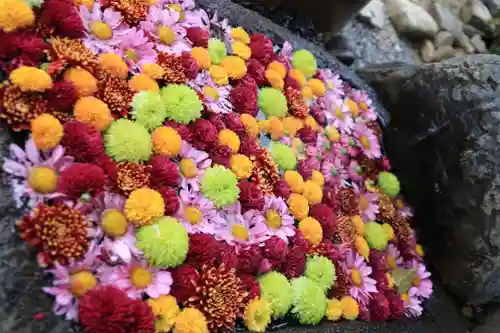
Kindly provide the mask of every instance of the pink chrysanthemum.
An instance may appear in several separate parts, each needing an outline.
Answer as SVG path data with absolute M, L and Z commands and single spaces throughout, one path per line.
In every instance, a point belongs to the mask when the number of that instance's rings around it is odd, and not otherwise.
M 358 181 L 358 182 L 363 180 L 363 176 L 362 169 L 358 162 L 355 160 L 351 160 L 347 169 L 348 171 L 349 178 L 354 181 Z
M 182 180 L 181 187 L 186 188 L 190 190 L 195 192 L 199 192 L 200 188 L 200 180 L 203 174 L 204 170 L 211 166 L 212 162 L 207 153 L 197 149 L 185 141 L 183 141 L 180 155 L 181 159 L 181 164 L 183 159 L 188 160 L 192 162 L 196 168 L 196 175 L 192 177 L 190 175 L 186 175 L 182 174 Z M 182 167 L 181 170 L 182 173 Z
M 414 289 L 410 289 L 410 291 L 406 294 L 402 294 L 402 298 L 404 302 L 405 312 L 405 316 L 413 319 L 417 318 L 421 316 L 423 311 L 422 302 L 416 294 L 416 290 Z
M 403 264 L 403 260 L 401 256 L 400 252 L 396 246 L 392 244 L 389 244 L 388 247 L 387 251 L 386 260 L 388 266 L 391 270 L 396 268 L 402 265 Z
M 212 78 L 208 71 L 205 70 L 200 72 L 194 80 L 188 82 L 189 87 L 190 86 L 200 94 L 203 96 L 203 101 L 207 108 L 213 112 L 218 114 L 221 113 L 227 113 L 231 112 L 233 107 L 229 100 L 230 93 L 232 88 L 230 85 L 217 85 Z
M 181 8 L 181 14 L 179 18 L 179 22 L 186 27 L 209 27 L 210 21 L 209 17 L 205 11 L 200 9 L 196 9 L 196 5 L 194 0 L 158 0 L 155 5 L 156 7 L 163 8 L 172 8 L 169 6 L 175 5 Z
M 375 220 L 376 216 L 379 212 L 378 197 L 378 193 L 374 192 L 363 191 L 360 187 L 353 183 L 353 188 L 355 193 L 357 197 L 358 205 L 358 212 L 365 221 Z
M 340 132 L 345 133 L 351 133 L 355 123 L 347 105 L 344 103 L 343 99 L 335 95 L 330 95 L 325 97 L 327 102 L 327 110 L 326 115 L 328 122 L 337 128 Z
M 263 216 L 266 227 L 266 236 L 271 237 L 276 236 L 288 243 L 288 238 L 294 236 L 295 234 L 294 218 L 289 212 L 287 205 L 283 198 L 272 195 L 267 197 L 266 195 L 264 207 L 261 212 L 255 210 L 251 210 L 253 216 L 249 217 L 251 221 L 255 218 L 261 220 Z
M 346 260 L 347 273 L 351 276 L 352 284 L 349 290 L 349 294 L 354 298 L 360 302 L 364 304 L 368 304 L 370 297 L 370 293 L 377 293 L 376 281 L 370 277 L 372 272 L 372 268 L 366 263 L 365 259 L 356 252 L 352 250 L 348 254 Z
M 181 189 L 179 196 L 181 205 L 177 214 L 179 219 L 185 227 L 189 234 L 197 233 L 214 234 L 216 225 L 224 224 L 225 222 L 219 215 L 213 203 L 204 197 L 198 192 L 191 191 L 187 189 Z
M 377 114 L 375 110 L 372 105 L 373 101 L 371 100 L 366 92 L 359 90 L 353 90 L 351 96 L 351 97 L 358 105 L 361 112 L 360 115 L 363 119 L 371 121 L 373 120 L 377 120 Z
M 409 267 L 415 270 L 415 274 L 413 280 L 413 286 L 409 291 L 413 290 L 415 295 L 426 299 L 430 297 L 432 293 L 433 289 L 433 285 L 430 279 L 431 274 L 426 268 L 424 264 L 414 260 L 409 264 Z
M 119 44 L 115 46 L 113 52 L 114 52 L 123 58 L 127 63 L 131 71 L 138 74 L 143 63 L 153 63 L 156 61 L 157 53 L 154 49 L 155 45 L 154 43 L 149 41 L 143 30 L 133 27 L 127 31 L 127 32 Z
M 342 96 L 345 94 L 344 89 L 343 81 L 341 80 L 339 75 L 335 73 L 333 73 L 331 69 L 320 69 L 319 72 L 320 77 L 323 81 L 327 89 L 327 93 L 330 94 L 334 94 L 337 96 Z
M 166 295 L 170 293 L 170 287 L 173 281 L 170 272 L 150 267 L 143 261 L 134 260 L 129 264 L 114 266 L 102 266 L 99 270 L 99 279 L 103 285 L 113 285 L 120 289 L 124 290 L 130 298 L 139 299 L 146 295 L 153 298 L 157 298 L 162 295 Z
M 336 157 L 332 159 L 324 160 L 321 166 L 321 170 L 325 179 L 325 182 L 333 186 L 343 186 L 345 181 L 348 179 L 348 174 L 342 163 L 340 159 Z
M 365 125 L 361 123 L 357 123 L 354 127 L 353 134 L 357 144 L 361 151 L 365 154 L 367 158 L 372 159 L 376 159 L 381 157 L 381 149 L 380 144 L 375 134 Z

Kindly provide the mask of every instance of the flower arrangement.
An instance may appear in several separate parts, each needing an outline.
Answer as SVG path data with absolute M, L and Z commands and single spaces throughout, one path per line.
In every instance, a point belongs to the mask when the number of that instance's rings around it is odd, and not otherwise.
M 0 15 L 0 67 L 10 78 L 0 86 L 0 116 L 15 131 L 27 130 L 31 133 L 23 148 L 13 144 L 3 164 L 17 205 L 28 212 L 17 224 L 21 238 L 37 252 L 38 264 L 52 276 L 52 284 L 43 290 L 54 297 L 54 312 L 80 324 L 86 333 L 227 332 L 241 325 L 254 332 L 263 332 L 276 320 L 292 317 L 304 324 L 316 324 L 323 320 L 386 320 L 421 316 L 423 301 L 432 295 L 432 283 L 423 261 L 423 252 L 410 225 L 412 213 L 400 197 L 400 184 L 381 148 L 381 132 L 374 107 L 367 94 L 346 83 L 330 69 L 319 68 L 315 56 L 306 50 L 294 50 L 289 42 L 277 47 L 266 35 L 252 34 L 209 15 L 191 0 L 5 0 Z

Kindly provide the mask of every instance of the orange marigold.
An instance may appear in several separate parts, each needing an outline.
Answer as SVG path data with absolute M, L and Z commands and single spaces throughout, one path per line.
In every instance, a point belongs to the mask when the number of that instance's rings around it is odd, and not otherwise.
M 106 129 L 113 119 L 110 111 L 107 105 L 103 101 L 91 96 L 83 97 L 78 100 L 74 107 L 74 115 L 76 120 L 86 123 L 91 125 L 99 131 L 103 131 Z
M 100 68 L 105 71 L 116 77 L 123 79 L 127 78 L 128 74 L 128 66 L 122 58 L 116 54 L 112 53 L 108 53 L 106 54 L 102 54 L 99 58 L 100 64 Z
M 55 148 L 61 140 L 64 133 L 63 127 L 59 120 L 50 114 L 45 113 L 38 116 L 31 121 L 31 128 L 32 136 L 36 145 L 38 149 L 44 151 Z
M 158 83 L 153 79 L 147 75 L 145 74 L 138 74 L 134 76 L 129 80 L 129 83 L 130 87 L 133 91 L 137 92 L 144 91 L 159 91 L 160 89 Z
M 78 93 L 80 97 L 91 96 L 95 94 L 98 89 L 97 84 L 98 86 L 98 81 L 91 73 L 84 69 L 79 67 L 72 67 L 67 70 L 64 74 L 64 80 L 68 81 L 73 83 L 77 89 Z

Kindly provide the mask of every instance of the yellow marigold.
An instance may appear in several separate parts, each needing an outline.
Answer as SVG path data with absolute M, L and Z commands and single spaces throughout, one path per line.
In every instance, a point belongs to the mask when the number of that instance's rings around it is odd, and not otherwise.
M 254 332 L 265 332 L 267 326 L 271 321 L 271 313 L 272 315 L 271 304 L 265 299 L 255 298 L 249 302 L 245 308 L 243 317 L 245 325 L 249 331 Z
M 128 66 L 122 58 L 116 54 L 112 53 L 102 54 L 99 58 L 100 68 L 105 71 L 111 74 L 112 76 L 123 79 L 127 78 L 128 74 Z
M 218 141 L 220 145 L 224 145 L 228 146 L 233 153 L 237 153 L 240 147 L 240 140 L 237 134 L 234 132 L 228 129 L 224 129 L 219 132 L 218 137 Z
M 345 102 L 346 106 L 348 107 L 350 111 L 353 116 L 358 116 L 360 112 L 358 107 L 357 103 L 353 101 L 354 100 L 348 98 Z
M 84 69 L 79 67 L 73 67 L 69 69 L 64 73 L 64 80 L 69 81 L 73 83 L 77 89 L 79 96 L 82 97 L 94 95 L 98 89 L 98 81 L 91 73 Z
M 304 86 L 301 91 L 302 97 L 304 101 L 309 101 L 313 98 L 314 94 L 314 93 L 311 87 L 307 86 Z
M 138 226 L 141 226 L 151 224 L 154 219 L 164 215 L 164 201 L 162 195 L 156 191 L 148 188 L 142 188 L 133 191 L 130 195 L 125 204 L 125 214 L 128 220 Z
M 177 316 L 174 327 L 174 331 L 177 333 L 209 333 L 208 329 L 207 324 L 205 317 L 202 312 L 195 308 L 184 308 L 181 313 Z
M 207 49 L 206 48 L 198 47 L 193 47 L 191 51 L 191 55 L 195 60 L 200 68 L 201 69 L 209 69 L 211 65 L 211 60 Z
M 299 229 L 302 233 L 305 239 L 312 245 L 317 245 L 322 241 L 323 237 L 323 231 L 320 223 L 315 218 L 311 217 L 306 217 L 299 222 Z
M 244 60 L 246 60 L 250 59 L 251 55 L 251 49 L 244 43 L 240 41 L 235 41 L 232 45 L 232 53 L 238 56 Z
M 142 68 L 142 73 L 156 80 L 161 79 L 165 75 L 165 71 L 160 65 L 153 63 L 146 63 L 142 65 L 141 70 Z
M 308 81 L 308 85 L 312 90 L 315 96 L 320 97 L 321 97 L 325 96 L 326 92 L 326 89 L 324 84 L 321 80 L 317 79 L 311 79 Z
M 222 61 L 221 65 L 225 68 L 228 74 L 229 78 L 235 79 L 239 79 L 243 78 L 246 74 L 247 72 L 247 68 L 245 63 L 243 59 L 237 56 L 226 56 Z
M 417 255 L 419 255 L 421 257 L 423 257 L 425 254 L 423 247 L 419 244 L 416 245 L 416 250 L 415 248 Z
M 86 7 L 89 10 L 91 10 L 93 6 L 94 2 L 94 0 L 73 0 L 74 3 L 77 7 L 78 8 L 82 5 Z
M 146 74 L 137 74 L 132 77 L 129 81 L 129 86 L 134 92 L 147 91 L 160 91 L 160 88 L 157 82 Z
M 317 204 L 321 202 L 323 194 L 323 192 L 320 186 L 314 182 L 310 180 L 309 180 L 304 183 L 304 185 L 302 195 L 306 198 L 311 205 Z
M 281 90 L 285 89 L 284 88 L 284 81 L 281 77 L 280 73 L 273 69 L 267 69 L 265 72 L 265 76 L 273 88 Z
M 76 103 L 74 107 L 73 114 L 76 120 L 86 123 L 91 125 L 99 131 L 103 131 L 106 129 L 113 119 L 111 112 L 107 104 L 100 100 L 92 96 L 87 96 L 79 99 Z
M 230 157 L 230 164 L 231 170 L 235 173 L 238 178 L 242 179 L 246 179 L 250 177 L 252 173 L 253 167 L 253 163 L 247 156 L 240 154 L 236 154 Z
M 291 137 L 292 138 L 296 136 L 297 131 L 301 129 L 303 125 L 302 121 L 298 118 L 292 116 L 288 116 L 283 119 L 284 130 L 285 134 Z
M 0 29 L 8 33 L 23 28 L 28 27 L 33 25 L 35 21 L 35 16 L 33 11 L 30 7 L 25 1 L 19 0 L 2 0 L 0 12 Z
M 227 85 L 229 82 L 228 74 L 225 68 L 221 66 L 215 65 L 213 65 L 209 67 L 209 72 L 215 83 L 219 85 Z
M 341 304 L 339 300 L 335 298 L 328 300 L 327 309 L 325 315 L 326 319 L 332 321 L 337 321 L 341 319 L 342 315 L 342 309 Z
M 296 171 L 291 170 L 287 170 L 284 174 L 284 179 L 290 187 L 292 192 L 300 194 L 304 191 L 304 181 L 302 176 Z
M 382 226 L 387 234 L 388 236 L 388 240 L 390 241 L 394 240 L 395 236 L 394 230 L 393 230 L 392 226 L 386 223 L 385 222 Z
M 268 118 L 269 122 L 268 132 L 271 136 L 272 141 L 273 140 L 277 140 L 281 139 L 284 135 L 284 127 L 282 122 L 278 117 L 272 116 Z
M 173 328 L 176 318 L 180 312 L 180 309 L 176 301 L 175 297 L 168 295 L 162 295 L 158 298 L 154 298 L 147 300 L 148 304 L 156 318 L 155 325 L 155 332 L 160 333 L 169 332 Z
M 259 128 L 257 120 L 251 115 L 247 114 L 241 114 L 240 116 L 240 120 L 241 120 L 245 128 L 246 133 L 249 137 L 254 138 L 258 137 L 259 132 Z
M 356 234 L 360 236 L 364 236 L 365 234 L 364 223 L 362 219 L 359 215 L 356 215 L 351 217 L 351 222 L 354 227 L 356 231 Z
M 315 119 L 310 115 L 309 115 L 305 118 L 304 123 L 304 125 L 307 126 L 311 127 L 314 131 L 318 131 L 319 127 L 319 126 Z
M 354 320 L 358 317 L 359 313 L 359 306 L 357 302 L 350 296 L 343 296 L 340 300 L 342 310 L 342 314 L 345 319 L 350 320 Z
M 355 240 L 355 246 L 356 250 L 359 254 L 360 255 L 366 259 L 368 259 L 370 252 L 370 248 L 366 240 L 362 236 L 356 235 Z
M 241 27 L 235 27 L 237 28 L 232 28 L 231 32 L 233 40 L 239 41 L 245 44 L 249 44 L 250 40 L 250 37 L 248 33 Z
M 304 74 L 300 71 L 296 69 L 290 69 L 288 73 L 288 75 L 294 79 L 302 86 L 304 86 L 307 82 L 307 80 Z
M 48 89 L 52 88 L 53 83 L 52 79 L 48 73 L 36 67 L 23 66 L 13 70 L 10 74 L 10 80 L 13 84 L 17 86 L 23 91 L 27 91 L 42 92 Z M 0 12 L 4 10 L 6 9 L 0 9 Z
M 182 145 L 182 139 L 178 132 L 174 128 L 162 126 L 156 129 L 152 134 L 153 147 L 155 152 L 162 155 L 172 158 L 177 156 L 180 153 Z
M 325 179 L 322 173 L 319 171 L 315 169 L 313 169 L 311 178 L 310 179 L 310 180 L 318 185 L 318 186 L 323 187 L 325 183 Z
M 268 65 L 267 69 L 277 71 L 280 76 L 281 79 L 285 79 L 287 73 L 287 69 L 286 68 L 281 62 L 277 61 L 273 61 Z
M 34 141 L 37 148 L 43 151 L 55 148 L 61 140 L 64 133 L 63 127 L 59 120 L 53 116 L 45 113 L 38 116 L 31 121 L 31 130 Z
M 289 197 L 287 201 L 287 202 L 289 209 L 295 218 L 295 219 L 300 220 L 305 219 L 309 214 L 309 205 L 307 199 L 301 195 L 296 193 L 292 193 Z
M 328 138 L 331 142 L 338 142 L 340 139 L 340 134 L 338 130 L 333 126 L 332 125 L 328 125 L 325 130 Z

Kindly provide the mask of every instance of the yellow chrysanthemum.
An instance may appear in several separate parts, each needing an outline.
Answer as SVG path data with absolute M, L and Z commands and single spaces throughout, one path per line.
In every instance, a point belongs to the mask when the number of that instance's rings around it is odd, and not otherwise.
M 309 101 L 313 98 L 314 94 L 313 90 L 308 86 L 304 86 L 301 90 L 301 94 L 304 101 Z
M 267 326 L 271 321 L 271 316 L 272 312 L 270 303 L 266 299 L 255 298 L 248 303 L 245 309 L 243 318 L 245 325 L 249 331 L 254 332 L 265 332 Z
M 259 133 L 259 126 L 257 121 L 252 115 L 246 114 L 240 114 L 240 119 L 244 126 L 247 135 L 252 138 L 257 138 L 257 137 Z
M 128 75 L 128 66 L 122 58 L 116 54 L 112 53 L 102 54 L 99 58 L 100 68 L 105 71 L 118 78 L 125 79 Z
M 245 44 L 249 44 L 250 40 L 250 37 L 248 33 L 241 27 L 235 27 L 237 28 L 232 28 L 231 32 L 233 40 L 239 41 Z
M 42 70 L 35 67 L 23 66 L 16 69 L 11 72 L 9 77 L 11 82 L 18 87 L 23 91 L 43 92 L 44 91 L 51 88 L 53 84 L 52 79 L 48 73 Z M 0 12 L 3 10 L 5 9 L 1 9 Z
M 92 96 L 80 98 L 75 104 L 73 114 L 76 120 L 80 121 L 87 124 L 91 125 L 99 131 L 104 131 L 109 125 L 112 122 L 113 118 L 110 110 L 106 103 Z
M 306 198 L 301 195 L 296 193 L 292 193 L 289 197 L 287 201 L 288 206 L 290 211 L 295 218 L 295 219 L 300 220 L 304 219 L 308 216 L 309 212 L 309 204 Z
M 182 139 L 178 132 L 174 128 L 162 126 L 156 129 L 152 134 L 153 147 L 155 152 L 162 155 L 172 158 L 177 156 L 180 152 L 182 147 Z
M 0 29 L 8 33 L 14 31 L 18 29 L 25 28 L 33 25 L 35 21 L 35 16 L 33 11 L 30 7 L 25 1 L 19 0 L 2 0 L 0 11 Z
M 233 153 L 237 153 L 240 147 L 240 140 L 237 134 L 234 132 L 228 129 L 224 129 L 219 132 L 218 137 L 218 141 L 220 145 L 224 145 L 228 146 Z
M 311 217 L 306 217 L 300 221 L 298 229 L 303 233 L 304 237 L 310 244 L 315 245 L 319 244 L 323 238 L 323 231 L 320 223 L 315 218 Z
M 328 138 L 331 142 L 337 142 L 339 141 L 341 136 L 340 135 L 339 131 L 333 126 L 329 125 L 324 129 L 327 131 L 325 131 Z
M 146 63 L 141 66 L 142 72 L 144 74 L 156 80 L 161 79 L 165 75 L 165 71 L 160 65 L 153 63 Z
M 209 67 L 209 72 L 212 78 L 215 82 L 216 84 L 221 85 L 226 85 L 229 83 L 229 79 L 228 74 L 225 68 L 221 66 L 215 65 L 213 65 Z
M 191 55 L 195 60 L 200 68 L 201 69 L 209 69 L 211 65 L 211 61 L 210 56 L 207 49 L 206 48 L 198 47 L 193 47 L 191 51 Z
M 390 241 L 394 240 L 395 236 L 394 230 L 391 225 L 385 223 L 382 225 L 384 229 L 388 236 L 388 240 Z
M 230 164 L 231 170 L 235 173 L 238 178 L 242 179 L 246 179 L 250 177 L 252 173 L 253 169 L 253 163 L 247 156 L 240 154 L 236 154 L 230 157 Z
M 94 0 L 73 0 L 73 2 L 77 7 L 78 8 L 82 5 L 86 7 L 89 11 L 92 9 L 94 2 Z
M 350 320 L 354 320 L 358 317 L 359 313 L 359 306 L 357 302 L 350 296 L 345 296 L 340 299 L 340 301 L 342 310 L 342 314 L 345 319 Z
M 323 187 L 325 183 L 325 179 L 323 174 L 319 171 L 315 169 L 312 171 L 312 175 L 310 179 L 310 180 L 318 185 L 318 186 Z
M 78 67 L 73 67 L 69 69 L 64 73 L 64 80 L 72 82 L 77 89 L 79 97 L 92 96 L 97 92 L 98 88 L 98 82 L 96 78 L 92 74 L 86 70 Z
M 342 315 L 342 308 L 341 304 L 339 300 L 335 298 L 328 300 L 327 309 L 325 315 L 326 319 L 332 321 L 337 321 L 341 319 Z
M 63 137 L 64 131 L 63 127 L 59 120 L 53 116 L 45 113 L 38 116 L 31 121 L 31 130 L 34 141 L 37 148 L 43 151 L 55 148 L 59 143 Z
M 326 89 L 324 84 L 321 80 L 317 79 L 311 79 L 308 81 L 308 85 L 311 89 L 315 96 L 320 97 L 321 97 L 325 96 L 326 92 Z
M 208 333 L 208 329 L 207 324 L 205 317 L 202 312 L 194 308 L 184 308 L 181 313 L 177 316 L 174 327 L 174 331 L 177 333 Z
M 279 75 L 281 79 L 285 79 L 287 73 L 287 69 L 286 68 L 281 62 L 277 61 L 272 61 L 267 67 L 267 69 L 276 71 Z
M 289 117 L 286 117 L 282 120 L 283 122 L 285 134 L 291 137 L 292 138 L 296 136 L 297 131 L 301 129 L 303 125 L 302 121 L 298 118 L 291 116 L 287 116 Z
M 290 69 L 288 73 L 288 75 L 294 79 L 302 86 L 304 86 L 307 82 L 307 80 L 304 74 L 300 71 L 296 69 Z
M 251 49 L 244 43 L 240 41 L 235 41 L 232 45 L 232 53 L 238 56 L 244 60 L 246 60 L 250 59 L 251 55 Z
M 357 103 L 353 101 L 354 100 L 348 98 L 345 102 L 345 104 L 349 109 L 352 115 L 356 117 L 357 116 L 358 116 L 360 112 Z
M 314 182 L 309 180 L 304 183 L 304 186 L 302 194 L 308 201 L 311 205 L 313 205 L 321 202 L 323 196 L 323 192 L 320 186 Z
M 228 74 L 229 78 L 234 79 L 239 79 L 243 78 L 246 74 L 247 72 L 247 68 L 245 63 L 243 59 L 237 56 L 226 56 L 222 61 L 221 65 L 225 68 Z
M 125 212 L 127 219 L 136 225 L 139 226 L 151 224 L 153 220 L 164 215 L 164 201 L 162 195 L 156 191 L 148 188 L 142 188 L 132 192 L 127 200 L 125 204 Z
M 169 332 L 173 327 L 175 323 L 176 317 L 180 314 L 180 309 L 176 301 L 175 297 L 168 295 L 161 295 L 159 298 L 149 299 L 148 304 L 156 318 L 155 325 L 155 332 L 160 333 Z
M 370 252 L 370 248 L 366 240 L 362 236 L 356 235 L 355 240 L 355 246 L 356 250 L 359 254 L 360 255 L 366 259 L 368 259 Z
M 318 131 L 319 127 L 319 126 L 315 119 L 310 115 L 309 115 L 305 118 L 304 123 L 304 125 L 307 126 L 311 127 L 312 130 L 317 131 Z
M 267 69 L 265 72 L 265 76 L 273 88 L 281 90 L 283 90 L 284 86 L 284 81 L 281 76 L 279 72 L 273 69 Z
M 284 179 L 290 187 L 292 191 L 292 192 L 300 194 L 304 191 L 304 181 L 302 176 L 297 171 L 291 170 L 286 170 L 284 174 Z
M 137 74 L 132 77 L 129 81 L 129 86 L 134 92 L 147 91 L 160 91 L 160 88 L 157 82 L 149 76 L 145 74 Z
M 359 215 L 356 215 L 351 217 L 351 222 L 354 227 L 356 231 L 356 234 L 360 236 L 365 236 L 364 223 L 362 219 Z

